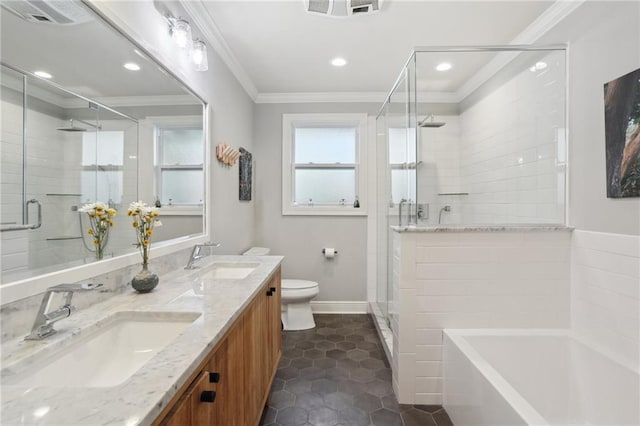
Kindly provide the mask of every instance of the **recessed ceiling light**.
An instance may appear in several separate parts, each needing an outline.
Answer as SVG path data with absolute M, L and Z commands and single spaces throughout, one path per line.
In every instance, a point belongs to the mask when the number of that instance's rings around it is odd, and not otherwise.
M 443 62 L 443 63 L 438 64 L 435 69 L 442 72 L 450 70 L 452 68 L 452 64 L 451 64 L 447 62 Z
M 127 69 L 127 70 L 136 71 L 140 70 L 140 66 L 135 63 L 131 62 L 130 62 L 123 64 L 123 67 Z
M 343 58 L 339 57 L 335 57 L 337 58 L 332 59 L 331 63 L 332 65 L 337 67 L 341 67 L 347 64 L 347 61 Z
M 547 68 L 547 63 L 545 62 L 540 61 L 535 64 L 535 66 L 537 70 L 541 70 Z
M 52 77 L 52 75 L 44 71 L 35 71 L 34 74 L 35 75 L 39 77 L 47 79 L 51 79 Z

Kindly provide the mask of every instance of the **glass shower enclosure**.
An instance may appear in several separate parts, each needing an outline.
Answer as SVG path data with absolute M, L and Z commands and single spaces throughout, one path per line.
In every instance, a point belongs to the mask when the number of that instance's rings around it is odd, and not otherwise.
M 565 224 L 567 148 L 566 135 L 566 47 L 562 45 L 546 46 L 439 47 L 414 49 L 383 105 L 376 119 L 377 147 L 377 306 L 389 323 L 394 319 L 392 275 L 394 227 L 460 227 L 470 225 L 524 225 Z

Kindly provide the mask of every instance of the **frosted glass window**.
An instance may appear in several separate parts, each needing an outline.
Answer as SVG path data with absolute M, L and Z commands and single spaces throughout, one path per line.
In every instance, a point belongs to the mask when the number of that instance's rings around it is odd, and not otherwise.
M 399 164 L 415 162 L 416 157 L 415 144 L 415 129 L 399 128 L 389 128 L 388 132 L 389 142 L 389 162 L 392 164 Z M 412 147 L 410 150 L 407 150 L 408 145 Z
M 328 127 L 320 128 L 303 127 L 299 128 L 295 128 L 294 139 L 295 146 L 294 151 L 295 159 L 295 163 L 343 163 L 352 164 L 356 162 L 356 147 L 357 133 L 356 128 L 340 128 Z
M 117 165 L 122 166 L 124 157 L 124 131 L 100 131 L 98 132 L 89 132 L 83 133 L 82 144 L 82 165 Z
M 295 201 L 300 205 L 306 205 L 309 199 L 313 199 L 313 204 L 327 204 L 338 205 L 341 199 L 345 199 L 350 206 L 355 198 L 355 169 L 297 169 L 295 172 Z
M 98 171 L 92 170 L 86 170 L 82 171 L 81 185 L 82 197 L 83 203 L 93 201 L 110 202 L 121 203 L 123 188 L 123 171 L 119 168 L 115 170 Z
M 407 199 L 411 198 L 409 195 L 409 182 L 412 182 L 416 180 L 415 170 L 395 169 L 391 169 L 391 184 L 392 200 L 395 204 L 399 203 L 402 198 Z
M 201 129 L 175 128 L 177 129 L 161 129 L 161 154 L 162 164 L 167 165 L 192 164 L 190 165 L 203 164 L 203 135 Z
M 167 170 L 162 170 L 162 191 L 161 198 L 164 203 L 181 204 L 201 204 L 203 196 L 203 170 L 169 169 Z

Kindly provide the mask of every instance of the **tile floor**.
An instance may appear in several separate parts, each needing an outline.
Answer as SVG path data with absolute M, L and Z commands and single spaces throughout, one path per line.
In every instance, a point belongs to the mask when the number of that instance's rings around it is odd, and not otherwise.
M 315 315 L 316 329 L 294 332 L 283 332 L 283 354 L 272 388 L 268 405 L 263 414 L 261 425 L 286 426 L 294 425 L 309 426 L 453 426 L 442 406 L 415 406 L 398 404 L 392 390 L 390 369 L 372 320 L 369 315 Z

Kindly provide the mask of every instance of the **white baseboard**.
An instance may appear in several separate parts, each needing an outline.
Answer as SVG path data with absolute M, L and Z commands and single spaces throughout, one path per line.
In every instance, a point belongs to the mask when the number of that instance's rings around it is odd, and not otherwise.
M 311 301 L 311 308 L 314 313 L 323 314 L 364 314 L 368 313 L 368 302 L 364 301 Z

